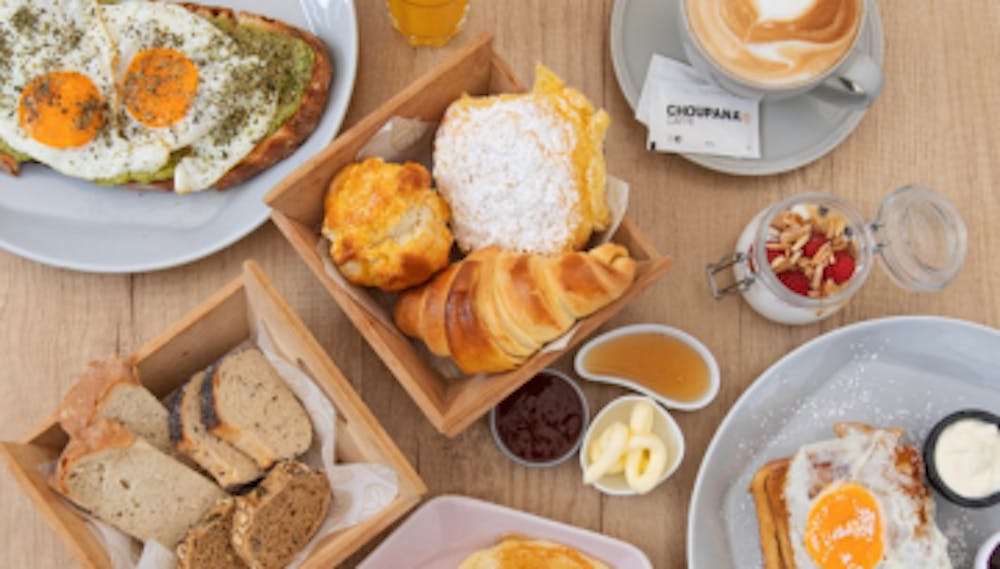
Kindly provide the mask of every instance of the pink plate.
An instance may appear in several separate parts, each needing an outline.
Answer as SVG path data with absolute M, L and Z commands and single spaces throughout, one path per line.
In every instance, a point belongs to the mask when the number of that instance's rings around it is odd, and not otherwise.
M 472 552 L 490 547 L 505 535 L 514 533 L 548 540 L 569 546 L 607 563 L 616 569 L 653 569 L 649 559 L 635 546 L 603 535 L 490 503 L 465 497 L 445 495 L 433 499 L 422 506 L 360 564 L 357 569 L 456 569 Z

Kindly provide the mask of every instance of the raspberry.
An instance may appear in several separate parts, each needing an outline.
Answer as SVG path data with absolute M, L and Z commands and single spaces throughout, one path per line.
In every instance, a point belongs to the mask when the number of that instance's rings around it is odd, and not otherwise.
M 781 273 L 777 274 L 779 281 L 788 289 L 795 293 L 803 296 L 807 296 L 810 288 L 810 281 L 802 271 L 786 271 Z
M 814 234 L 808 242 L 804 246 L 802 250 L 804 255 L 807 257 L 812 258 L 826 242 L 826 237 L 822 234 Z
M 850 279 L 855 271 L 855 260 L 850 254 L 844 251 L 840 251 L 835 254 L 833 263 L 828 266 L 824 269 L 824 279 L 828 279 L 832 278 L 837 284 L 842 284 Z
M 767 260 L 769 264 L 773 262 L 775 258 L 780 256 L 784 253 L 780 250 L 776 250 L 768 249 L 766 251 Z

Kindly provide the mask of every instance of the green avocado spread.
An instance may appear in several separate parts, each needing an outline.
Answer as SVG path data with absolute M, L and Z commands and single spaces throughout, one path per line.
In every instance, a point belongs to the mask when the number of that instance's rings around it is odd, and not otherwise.
M 227 18 L 210 18 L 211 23 L 234 40 L 244 55 L 256 56 L 262 63 L 252 77 L 238 78 L 241 90 L 260 89 L 277 92 L 277 111 L 270 124 L 266 136 L 270 136 L 298 111 L 302 97 L 311 79 L 315 61 L 315 54 L 312 48 L 306 41 L 287 33 L 265 29 L 254 25 L 239 25 Z M 110 179 L 91 180 L 100 185 L 119 185 L 132 182 L 144 184 L 173 179 L 175 165 L 188 153 L 188 149 L 182 149 L 172 153 L 168 162 L 156 172 L 134 172 Z M 223 137 L 241 128 L 243 120 L 238 112 L 234 112 L 219 129 Z M 31 156 L 14 150 L 0 138 L 0 152 L 12 156 L 18 163 L 32 161 Z M 112 3 L 116 0 L 101 0 L 105 3 Z
M 31 160 L 31 157 L 28 155 L 18 151 L 12 148 L 1 139 L 0 140 L 0 153 L 2 153 L 11 156 L 16 162 L 21 163 L 26 162 Z

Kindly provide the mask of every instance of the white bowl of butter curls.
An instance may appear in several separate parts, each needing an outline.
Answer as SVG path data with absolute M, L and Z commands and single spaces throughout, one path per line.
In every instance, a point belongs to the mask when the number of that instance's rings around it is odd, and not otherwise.
M 590 484 L 605 494 L 622 496 L 647 494 L 671 476 L 682 462 L 684 451 L 684 437 L 678 425 L 666 410 L 649 397 L 639 396 L 623 396 L 612 401 L 599 412 L 590 424 L 580 449 L 580 463 L 585 484 Z

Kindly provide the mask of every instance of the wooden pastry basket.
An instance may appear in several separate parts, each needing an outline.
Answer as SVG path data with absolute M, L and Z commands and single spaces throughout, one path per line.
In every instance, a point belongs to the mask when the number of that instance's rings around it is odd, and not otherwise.
M 394 469 L 398 476 L 399 492 L 394 501 L 376 515 L 351 528 L 335 533 L 318 543 L 302 567 L 312 569 L 335 567 L 418 504 L 426 489 L 425 485 L 361 399 L 301 321 L 281 297 L 256 263 L 247 261 L 243 274 L 203 303 L 162 334 L 134 353 L 142 383 L 161 399 L 181 386 L 196 371 L 204 368 L 251 336 L 252 331 L 261 325 L 267 330 L 277 350 L 311 377 L 319 386 L 337 410 L 336 450 L 338 462 L 370 462 L 384 464 Z M 82 567 L 89 569 L 111 569 L 111 563 L 102 542 L 80 514 L 48 486 L 40 465 L 55 461 L 68 440 L 54 413 L 21 442 L 0 442 L 0 452 L 12 475 L 48 522 L 69 548 Z
M 291 174 L 265 197 L 274 222 L 435 427 L 448 437 L 457 435 L 544 368 L 576 345 L 669 270 L 672 259 L 659 253 L 627 216 L 612 241 L 627 247 L 638 263 L 635 282 L 619 299 L 580 322 L 565 349 L 537 353 L 520 367 L 509 372 L 474 378 L 447 378 L 437 371 L 415 344 L 397 329 L 372 316 L 357 300 L 330 277 L 318 252 L 319 230 L 324 214 L 324 198 L 331 180 L 339 170 L 356 159 L 358 152 L 391 117 L 403 117 L 438 122 L 451 102 L 463 94 L 482 95 L 526 90 L 504 61 L 493 52 L 491 36 L 483 35 L 392 98 Z

